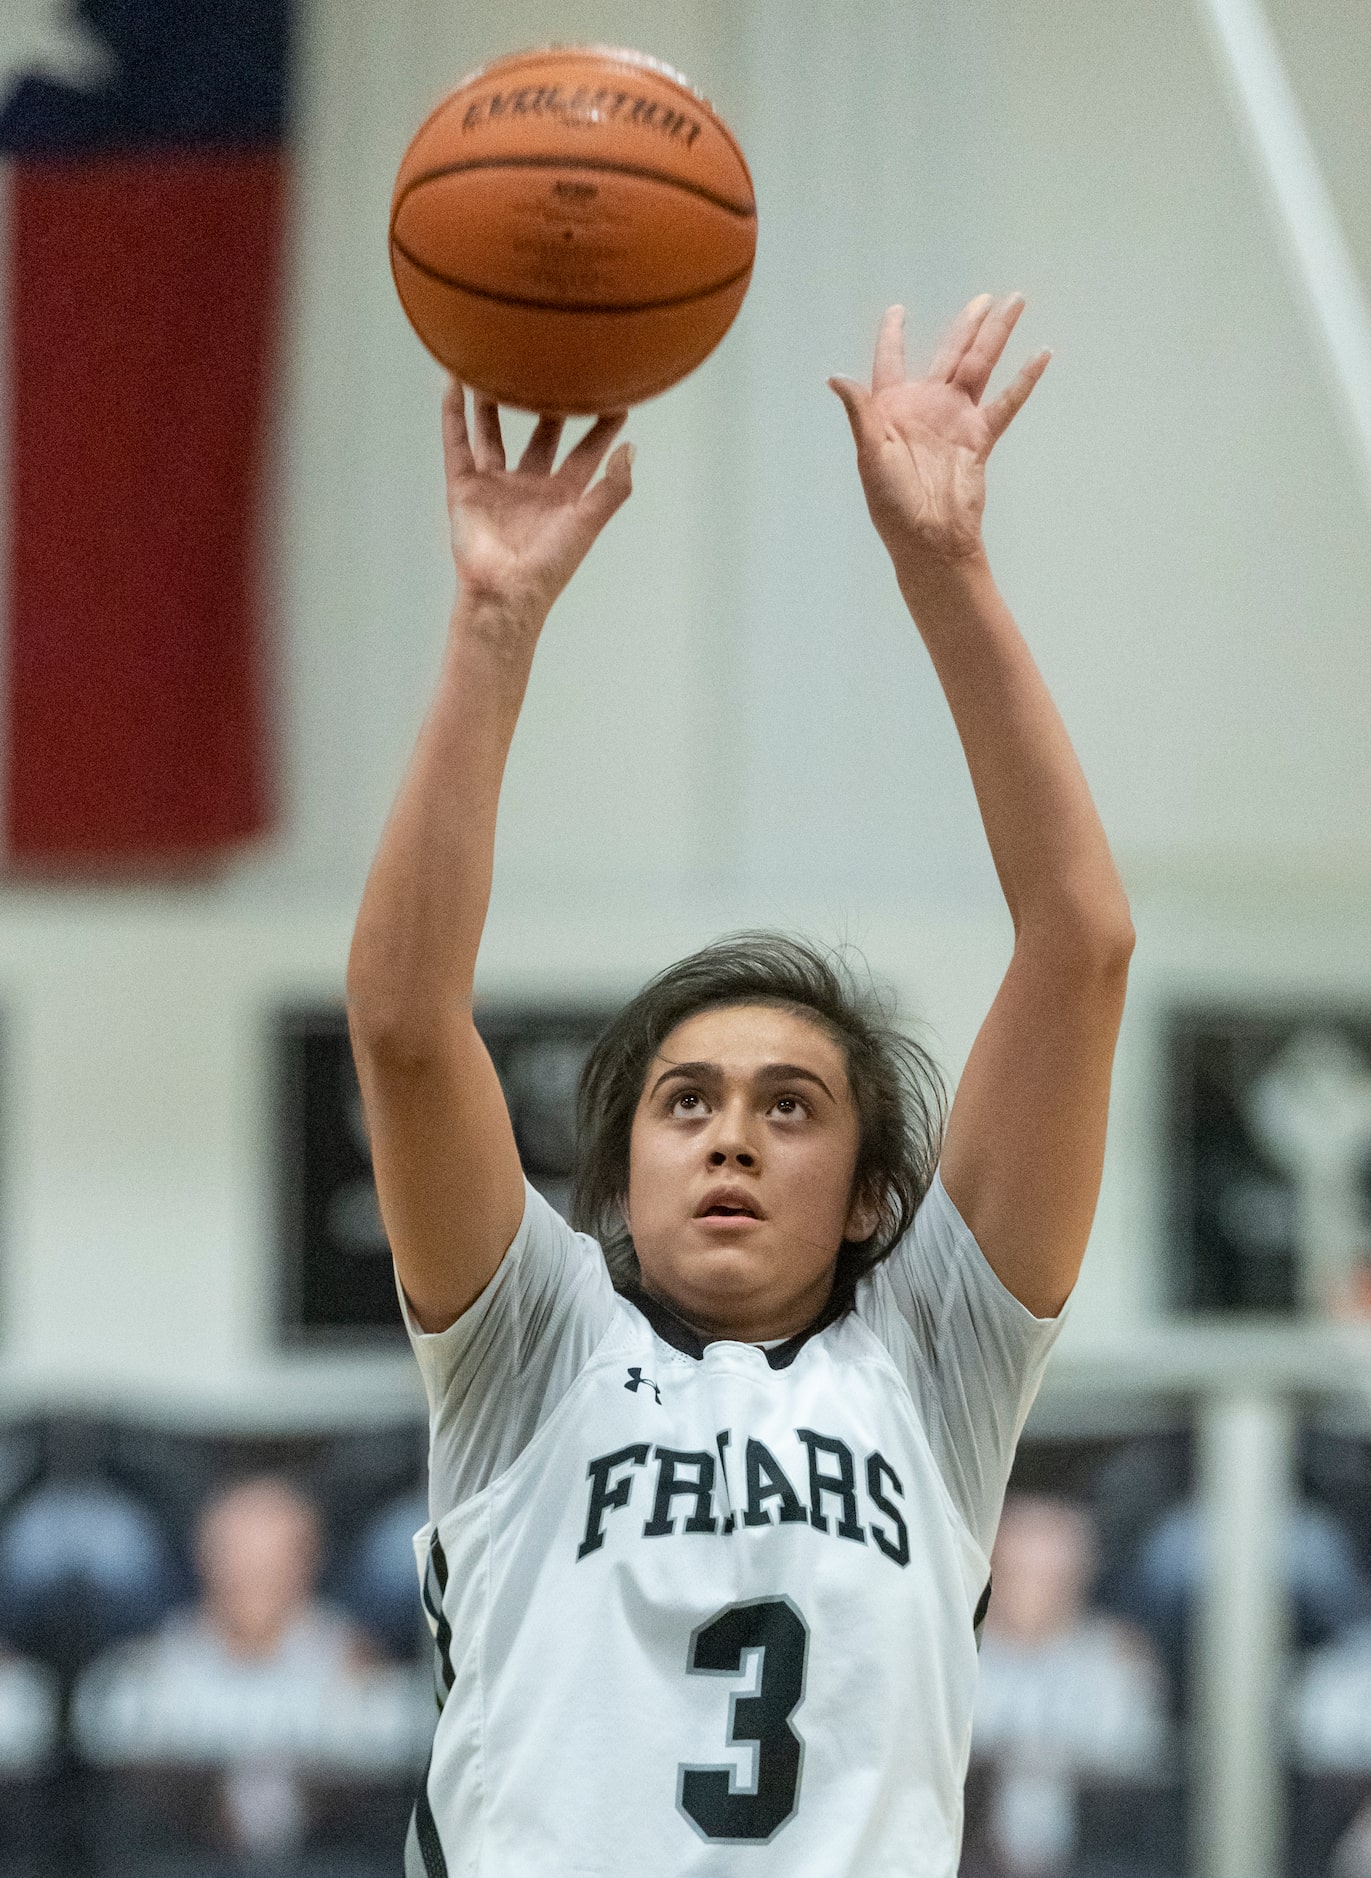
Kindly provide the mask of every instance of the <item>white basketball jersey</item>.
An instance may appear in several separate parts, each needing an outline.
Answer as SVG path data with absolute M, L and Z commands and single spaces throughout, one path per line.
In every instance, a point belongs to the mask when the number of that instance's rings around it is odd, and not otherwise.
M 908 1303 L 887 1266 L 865 1282 L 857 1311 L 775 1348 L 699 1339 L 659 1306 L 616 1296 L 583 1263 L 600 1254 L 532 1196 L 510 1272 L 442 1339 L 415 1337 L 435 1406 L 435 1489 L 454 1461 L 440 1439 L 446 1422 L 480 1424 L 465 1398 L 503 1368 L 509 1421 L 521 1396 L 538 1397 L 513 1457 L 484 1470 L 467 1454 L 416 1543 L 437 1651 L 440 1711 L 431 1763 L 406 1852 L 410 1878 L 572 1878 L 581 1874 L 746 1875 L 750 1878 L 951 1878 L 956 1871 L 980 1617 L 989 1582 L 987 1551 L 1012 1449 L 1056 1324 L 1037 1322 L 1001 1289 L 939 1187 L 930 1270 L 971 1259 L 970 1289 L 992 1300 L 972 1362 L 937 1378 L 939 1325 Z M 996 1387 L 999 1400 L 971 1416 L 986 1450 L 955 1469 L 941 1453 L 960 1411 L 941 1412 L 937 1390 Z M 533 1360 L 532 1345 L 549 1330 L 546 1286 L 581 1299 L 562 1335 L 572 1359 Z M 960 1273 L 940 1302 L 968 1290 Z

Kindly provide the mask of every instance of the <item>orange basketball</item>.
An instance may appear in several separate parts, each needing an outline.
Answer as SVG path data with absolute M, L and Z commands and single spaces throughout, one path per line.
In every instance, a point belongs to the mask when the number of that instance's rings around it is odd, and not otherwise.
M 390 212 L 390 256 L 395 283 L 408 317 L 430 352 L 463 381 L 504 403 L 532 411 L 583 414 L 625 407 L 662 391 L 694 369 L 723 337 L 744 299 L 757 242 L 755 200 L 747 163 L 727 127 L 679 74 L 638 52 L 603 47 L 562 46 L 510 54 L 462 81 L 430 114 L 411 142 L 399 169 Z

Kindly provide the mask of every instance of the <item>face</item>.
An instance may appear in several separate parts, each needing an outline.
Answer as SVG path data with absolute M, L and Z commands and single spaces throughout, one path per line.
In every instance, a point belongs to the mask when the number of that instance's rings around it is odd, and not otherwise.
M 852 1187 L 859 1146 L 859 1124 L 841 1047 L 818 1023 L 792 1012 L 761 1004 L 701 1011 L 670 1032 L 648 1070 L 632 1125 L 626 1217 L 642 1270 L 644 1287 L 709 1335 L 756 1341 L 791 1335 L 813 1320 L 828 1300 L 841 1241 L 868 1237 L 876 1222 L 872 1209 L 853 1203 Z
M 245 1654 L 262 1654 L 272 1649 L 286 1625 L 307 1604 L 313 1590 L 319 1537 L 312 1510 L 281 1484 L 264 1480 L 245 1483 L 221 1497 L 206 1513 L 199 1533 L 198 1556 L 206 1603 L 233 1646 Z
M 1015 1495 L 1006 1502 L 992 1556 L 993 1582 L 990 1616 L 994 1629 L 1023 1643 L 1039 1643 L 1070 1630 L 1081 1615 L 1093 1559 L 1092 1533 L 1086 1517 L 1075 1507 L 1047 1497 Z

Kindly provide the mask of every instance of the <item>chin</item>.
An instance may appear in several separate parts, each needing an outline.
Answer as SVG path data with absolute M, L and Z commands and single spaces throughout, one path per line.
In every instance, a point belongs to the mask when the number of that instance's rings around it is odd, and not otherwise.
M 775 1250 L 735 1243 L 683 1248 L 678 1254 L 655 1262 L 645 1273 L 648 1283 L 701 1329 L 720 1329 L 732 1323 L 793 1310 L 793 1299 L 814 1284 L 821 1274 L 778 1269 Z
M 741 1246 L 719 1245 L 658 1264 L 643 1273 L 651 1286 L 680 1305 L 689 1315 L 708 1319 L 738 1304 L 748 1302 L 767 1290 L 772 1276 L 768 1263 Z

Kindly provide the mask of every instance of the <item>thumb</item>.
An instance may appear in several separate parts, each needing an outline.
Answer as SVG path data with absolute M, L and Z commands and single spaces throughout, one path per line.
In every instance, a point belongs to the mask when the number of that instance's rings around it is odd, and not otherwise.
M 870 393 L 859 381 L 840 376 L 832 376 L 826 382 L 842 402 L 848 418 L 856 444 L 859 450 L 865 445 L 869 428 L 870 404 Z
M 582 505 L 591 510 L 596 529 L 603 526 L 632 492 L 632 466 L 636 453 L 634 444 L 625 441 L 614 450 L 606 462 L 603 473 L 581 498 Z

